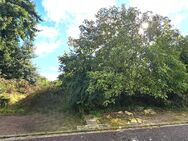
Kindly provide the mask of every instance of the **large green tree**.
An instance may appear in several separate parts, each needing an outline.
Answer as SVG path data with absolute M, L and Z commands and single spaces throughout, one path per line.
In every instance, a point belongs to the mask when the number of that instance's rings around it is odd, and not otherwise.
M 14 78 L 21 79 L 19 78 L 25 79 L 29 81 L 33 81 L 36 70 L 31 61 L 31 60 L 34 56 L 33 51 L 33 41 L 35 37 L 35 33 L 39 30 L 36 29 L 36 24 L 40 22 L 42 20 L 41 19 L 37 13 L 33 1 L 29 0 L 0 0 L 0 71 L 1 75 L 7 79 L 11 79 Z
M 70 100 L 73 105 L 77 107 L 79 106 L 86 109 L 98 106 L 106 106 L 115 102 L 120 95 L 132 96 L 139 95 L 151 96 L 154 99 L 167 100 L 172 96 L 184 96 L 187 89 L 187 84 L 188 76 L 186 71 L 185 54 L 188 44 L 187 39 L 174 29 L 167 17 L 163 17 L 159 15 L 155 15 L 150 12 L 141 13 L 138 9 L 134 8 L 126 9 L 123 5 L 122 8 L 112 7 L 108 9 L 104 8 L 100 10 L 96 15 L 96 21 L 91 21 L 85 20 L 80 27 L 80 37 L 77 39 L 70 38 L 69 44 L 72 48 L 69 54 L 65 54 L 60 58 L 62 74 L 60 78 L 63 82 L 64 91 L 70 96 Z

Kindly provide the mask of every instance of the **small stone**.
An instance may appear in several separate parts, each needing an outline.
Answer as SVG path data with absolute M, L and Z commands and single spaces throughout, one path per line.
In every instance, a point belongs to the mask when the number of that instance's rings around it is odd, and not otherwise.
M 85 126 L 77 126 L 77 130 L 84 130 L 85 128 Z
M 118 111 L 120 112 L 116 112 L 119 114 L 123 114 L 123 111 Z
M 89 125 L 93 125 L 97 124 L 97 118 L 93 118 L 91 119 L 86 119 L 86 123 Z
M 96 129 L 100 126 L 96 125 L 85 125 L 85 128 L 88 129 Z
M 133 113 L 126 111 L 124 113 L 129 116 L 133 116 Z
M 109 115 L 106 116 L 106 118 L 110 119 L 111 117 L 110 113 Z
M 138 123 L 142 123 L 142 119 L 138 118 L 136 118 L 137 122 Z
M 99 129 L 106 129 L 110 128 L 110 125 L 108 124 L 98 124 Z
M 124 123 L 123 122 L 122 119 L 118 118 L 113 118 L 115 119 L 111 119 L 111 124 L 115 125 L 119 125 Z
M 145 115 L 155 115 L 157 113 L 152 109 L 145 109 L 144 112 Z
M 186 114 L 182 114 L 182 116 L 186 116 Z
M 134 118 L 133 118 L 129 121 L 132 123 L 137 123 L 137 120 Z

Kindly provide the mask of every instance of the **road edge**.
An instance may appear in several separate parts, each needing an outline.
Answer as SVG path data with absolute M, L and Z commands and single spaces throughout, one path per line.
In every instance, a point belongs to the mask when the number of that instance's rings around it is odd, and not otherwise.
M 175 127 L 179 126 L 188 125 L 188 122 L 183 122 L 179 123 L 166 123 L 156 124 L 144 125 L 132 127 L 131 126 L 129 127 L 123 128 L 125 127 L 117 128 L 111 128 L 100 130 L 101 129 L 91 130 L 85 130 L 77 131 L 79 130 L 64 131 L 46 132 L 41 132 L 25 134 L 6 135 L 0 135 L 0 140 L 5 140 L 3 141 L 10 140 L 21 140 L 28 139 L 39 138 L 48 137 L 65 136 L 75 135 L 88 134 L 102 133 L 115 132 L 122 132 L 128 130 L 136 130 L 140 129 L 155 128 L 171 127 Z

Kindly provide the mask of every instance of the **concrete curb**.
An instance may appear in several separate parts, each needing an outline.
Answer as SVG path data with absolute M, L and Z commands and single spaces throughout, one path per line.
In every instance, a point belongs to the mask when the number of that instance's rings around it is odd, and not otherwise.
M 168 127 L 173 127 L 177 126 L 188 125 L 188 121 L 184 122 L 165 123 L 155 124 L 151 124 L 136 126 L 126 126 L 119 128 L 109 128 L 105 129 L 87 130 L 76 130 L 64 131 L 46 132 L 41 132 L 25 134 L 6 135 L 0 135 L 0 140 L 8 141 L 9 140 L 20 140 L 36 138 L 47 137 L 65 136 L 75 135 L 97 133 L 117 132 L 120 132 L 128 130 L 133 130 L 149 128 L 153 128 Z

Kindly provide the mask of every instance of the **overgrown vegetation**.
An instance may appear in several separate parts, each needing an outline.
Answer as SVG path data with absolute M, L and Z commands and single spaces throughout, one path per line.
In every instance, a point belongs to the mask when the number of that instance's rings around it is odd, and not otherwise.
M 64 101 L 63 95 L 60 86 L 61 83 L 58 81 L 51 82 L 41 77 L 42 78 L 38 78 L 38 80 L 35 85 L 29 83 L 28 81 L 24 80 L 5 80 L 4 78 L 0 78 L 0 107 L 0 113 L 4 114 L 23 113 L 37 113 L 35 112 L 44 113 L 59 111 L 63 111 L 64 109 L 63 101 Z
M 57 112 L 61 112 L 65 111 L 65 100 L 63 96 L 63 94 L 59 85 L 59 84 L 51 82 L 47 87 L 44 87 L 38 91 L 28 96 L 24 99 L 18 103 L 17 104 L 16 106 L 19 108 L 23 108 L 26 113 L 33 113 L 37 112 L 42 113 Z
M 30 94 L 38 90 L 40 86 L 43 86 L 41 85 L 34 85 L 29 83 L 28 81 L 21 79 L 20 80 L 16 79 L 7 80 L 3 78 L 0 78 L 0 94 L 6 93 L 10 94 L 17 93 L 26 94 Z
M 187 38 L 180 34 L 178 30 L 173 28 L 170 21 L 167 17 L 152 14 L 152 12 L 141 13 L 137 8 L 130 8 L 126 9 L 124 5 L 122 8 L 112 7 L 108 9 L 104 8 L 100 10 L 96 15 L 96 21 L 91 21 L 85 20 L 81 26 L 80 24 L 80 35 L 78 39 L 69 38 L 69 45 L 71 49 L 70 53 L 66 53 L 60 58 L 62 74 L 60 78 L 64 92 L 68 96 L 68 100 L 73 108 L 89 111 L 93 109 L 111 106 L 113 104 L 124 104 L 129 103 L 128 99 L 133 103 L 137 101 L 148 103 L 159 103 L 164 105 L 169 104 L 181 106 L 186 104 L 188 85 L 187 60 L 188 56 L 187 52 L 188 48 L 188 42 Z
M 32 63 L 32 59 L 35 57 L 33 44 L 37 32 L 36 25 L 42 20 L 36 11 L 34 1 L 30 0 L 0 0 L 0 118 L 0 135 L 13 134 L 19 134 L 37 132 L 81 130 L 88 128 L 88 130 L 99 128 L 98 123 L 107 127 L 99 129 L 140 126 L 151 124 L 161 124 L 183 123 L 187 122 L 188 110 L 187 112 L 188 100 L 188 36 L 184 37 L 177 29 L 175 29 L 168 18 L 148 12 L 143 13 L 136 8 L 126 8 L 124 5 L 120 8 L 114 6 L 108 9 L 104 8 L 100 9 L 96 15 L 95 21 L 84 20 L 83 24 L 80 27 L 80 35 L 78 39 L 69 38 L 70 51 L 59 58 L 61 73 L 59 80 L 53 81 L 49 81 L 45 78 L 37 74 L 36 68 Z M 173 112 L 169 107 L 175 109 Z
M 15 79 L 7 80 L 3 78 L 0 78 L 0 108 L 9 106 L 7 105 L 11 105 L 15 104 L 21 100 L 25 98 L 29 95 L 33 94 L 34 92 L 39 91 L 39 90 L 44 88 L 44 86 L 42 85 L 35 85 L 31 84 L 27 81 L 22 79 L 21 80 Z
M 85 112 L 90 113 L 94 112 L 98 113 L 108 111 L 110 112 L 130 108 L 136 109 L 137 105 L 146 107 L 155 106 L 183 107 L 188 105 L 188 37 L 184 37 L 177 29 L 175 29 L 168 18 L 148 12 L 143 13 L 136 8 L 112 7 L 108 9 L 103 8 L 97 12 L 95 21 L 85 20 L 80 27 L 80 35 L 78 39 L 69 38 L 69 45 L 71 48 L 70 52 L 65 54 L 59 58 L 62 73 L 57 81 L 51 82 L 37 74 L 36 69 L 31 60 L 34 56 L 33 41 L 37 32 L 36 25 L 42 20 L 36 11 L 34 2 L 30 0 L 0 0 L 0 7 L 1 10 L 0 15 L 0 114 L 20 113 L 24 114 L 43 113 L 64 113 L 75 109 L 80 111 L 78 115 L 80 119 L 83 119 L 81 114 Z

